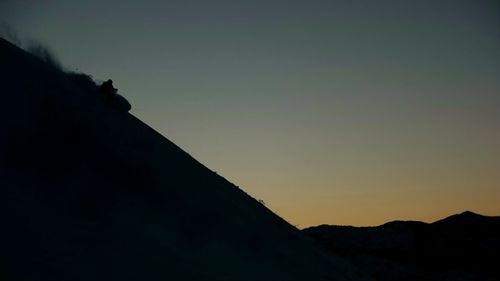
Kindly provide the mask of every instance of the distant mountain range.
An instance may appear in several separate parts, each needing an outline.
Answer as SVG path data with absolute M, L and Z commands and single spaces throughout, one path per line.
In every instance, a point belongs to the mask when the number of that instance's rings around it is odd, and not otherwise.
M 467 211 L 432 223 L 427 223 L 416 221 L 395 221 L 374 227 L 362 227 L 323 225 L 304 229 L 303 232 L 310 236 L 332 252 L 340 255 L 353 263 L 376 280 L 386 281 L 435 280 L 468 280 L 473 281 L 500 280 L 500 217 L 484 216 Z

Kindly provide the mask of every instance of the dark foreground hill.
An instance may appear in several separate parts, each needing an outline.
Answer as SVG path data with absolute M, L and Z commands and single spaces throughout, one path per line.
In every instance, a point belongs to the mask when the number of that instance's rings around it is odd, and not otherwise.
M 62 72 L 48 65 L 4 40 L 0 41 L 0 280 L 141 280 L 361 280 L 350 263 L 326 251 L 234 185 L 202 165 L 174 144 L 125 111 L 111 107 L 92 92 L 78 86 Z
M 413 221 L 394 221 L 375 227 L 332 226 L 324 225 L 304 229 L 303 232 L 320 242 L 327 248 L 356 264 L 376 280 L 483 280 L 500 280 L 500 268 L 498 267 L 500 259 L 500 217 L 491 217 L 483 216 L 470 212 L 464 212 L 430 224 Z

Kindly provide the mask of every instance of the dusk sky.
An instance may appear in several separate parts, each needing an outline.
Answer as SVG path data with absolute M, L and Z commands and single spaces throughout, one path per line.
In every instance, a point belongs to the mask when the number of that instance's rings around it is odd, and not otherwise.
M 22 43 L 37 40 L 50 48 L 68 70 L 78 70 L 91 75 L 97 80 L 113 79 L 115 86 L 132 104 L 132 113 L 178 145 L 208 167 L 237 185 L 291 223 L 300 227 L 322 224 L 377 225 L 394 219 L 431 221 L 466 210 L 488 215 L 500 215 L 500 1 L 396 1 L 235 1 L 137 1 L 1 0 L 0 5 L 0 27 L 2 36 L 15 34 Z

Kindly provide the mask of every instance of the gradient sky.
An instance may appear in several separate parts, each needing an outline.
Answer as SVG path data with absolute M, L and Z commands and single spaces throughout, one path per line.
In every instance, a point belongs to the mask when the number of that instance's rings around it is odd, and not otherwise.
M 435 220 L 454 213 L 469 210 L 489 215 L 500 215 L 500 3 L 496 1 L 310 1 L 206 1 L 139 1 L 1 0 L 0 5 L 0 24 L 5 35 L 7 29 L 14 30 L 22 42 L 33 38 L 49 46 L 68 69 L 82 71 L 102 80 L 112 78 L 120 92 L 133 104 L 132 113 L 176 143 L 197 159 L 256 198 L 264 200 L 269 208 L 299 227 L 321 224 L 377 225 L 393 219 Z

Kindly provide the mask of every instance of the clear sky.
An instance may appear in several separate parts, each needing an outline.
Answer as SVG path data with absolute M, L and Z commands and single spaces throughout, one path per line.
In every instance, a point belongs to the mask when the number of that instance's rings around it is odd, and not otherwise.
M 374 1 L 255 1 L 188 1 L 139 1 L 1 0 L 0 5 L 0 21 L 4 35 L 9 25 L 21 40 L 36 39 L 48 46 L 68 69 L 82 71 L 102 80 L 112 78 L 120 92 L 133 104 L 132 113 L 176 143 L 201 162 L 225 177 L 256 198 L 264 200 L 269 208 L 299 227 L 321 224 L 377 225 L 395 219 L 433 220 L 465 210 L 500 216 L 500 1 L 466 1 Z

